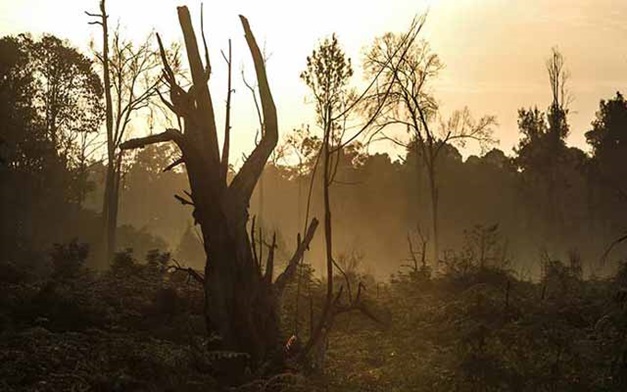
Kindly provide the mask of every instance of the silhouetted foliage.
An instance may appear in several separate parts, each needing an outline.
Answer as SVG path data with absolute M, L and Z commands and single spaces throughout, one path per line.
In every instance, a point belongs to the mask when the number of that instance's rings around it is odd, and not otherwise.
M 371 112 L 380 106 L 382 97 L 389 97 L 376 121 L 378 129 L 385 129 L 393 126 L 405 128 L 409 134 L 409 142 L 386 136 L 384 138 L 411 151 L 415 163 L 425 168 L 431 206 L 430 226 L 432 230 L 432 253 L 430 259 L 434 262 L 439 261 L 440 223 L 439 211 L 440 193 L 439 174 L 441 155 L 446 155 L 453 143 L 464 147 L 468 141 L 477 142 L 482 149 L 496 142 L 492 137 L 492 127 L 497 123 L 494 116 L 485 116 L 475 121 L 467 107 L 462 110 L 454 111 L 448 119 L 444 119 L 439 112 L 439 105 L 431 90 L 431 85 L 444 66 L 438 55 L 432 51 L 428 42 L 424 40 L 414 41 L 408 46 L 404 41 L 402 36 L 389 33 L 377 38 L 367 52 L 364 63 L 365 72 L 369 75 L 377 74 L 381 70 L 384 82 L 366 102 L 366 111 Z
M 84 141 L 92 137 L 100 123 L 102 86 L 88 59 L 67 43 L 53 36 L 45 35 L 38 41 L 24 35 L 16 37 L 5 37 L 0 40 L 0 50 L 7 54 L 2 56 L 2 75 L 0 79 L 0 112 L 4 145 L 2 155 L 5 162 L 0 172 L 0 206 L 2 218 L 0 249 L 9 260 L 26 257 L 42 257 L 45 249 L 55 242 L 62 242 L 78 236 L 91 240 L 90 226 L 94 219 L 93 214 L 81 210 L 82 203 L 90 188 L 87 176 L 88 157 Z
M 544 111 L 535 106 L 518 110 L 519 144 L 512 153 L 493 148 L 493 116 L 475 119 L 467 108 L 442 116 L 432 80 L 444 66 L 426 41 L 416 40 L 423 19 L 414 20 L 407 35 L 383 34 L 365 51 L 364 70 L 371 84 L 359 95 L 352 88 L 353 65 L 334 34 L 320 42 L 300 75 L 314 98 L 316 121 L 285 134 L 279 147 L 278 119 L 265 71 L 265 61 L 243 16 L 241 20 L 256 69 L 261 97 L 259 136 L 255 148 L 239 168 L 230 157 L 231 54 L 224 55 L 229 71 L 225 133 L 220 139 L 207 82 L 212 72 L 207 56 L 202 60 L 188 11 L 183 6 L 178 12 L 187 44 L 193 87 L 180 85 L 178 57 L 151 39 L 138 46 L 112 31 L 108 56 L 93 51 L 102 66 L 107 63 L 109 84 L 101 82 L 91 60 L 67 42 L 49 34 L 33 37 L 25 34 L 0 38 L 0 390 L 41 390 L 426 391 L 623 391 L 627 389 L 627 264 L 624 249 L 627 193 L 627 102 L 621 93 L 602 101 L 586 135 L 591 153 L 567 145 L 567 136 L 582 131 L 571 126 L 565 60 L 555 48 L 546 64 L 552 101 Z M 128 140 L 124 137 L 134 112 L 153 107 L 157 96 L 172 112 L 181 128 Z M 120 191 L 120 224 L 114 222 L 115 252 L 103 268 L 95 269 L 94 254 L 103 253 L 101 204 L 116 208 Z M 401 145 L 398 157 L 369 151 L 371 141 L 381 139 Z M 317 220 L 307 228 L 312 216 L 324 216 L 325 238 L 313 238 Z M 108 90 L 121 106 L 107 114 L 102 95 Z M 465 143 L 476 142 L 481 153 L 465 157 Z M 110 134 L 104 163 L 104 126 L 108 116 Z M 167 98 L 156 92 L 164 80 L 170 91 Z M 150 130 L 155 126 L 155 111 L 146 110 Z M 106 22 L 104 2 L 101 11 L 96 23 Z M 141 149 L 121 155 L 120 150 Z
M 589 166 L 589 174 L 597 190 L 595 194 L 596 204 L 599 208 L 601 217 L 606 217 L 612 220 L 618 218 L 614 215 L 625 210 L 624 206 L 627 201 L 627 169 L 624 163 L 627 152 L 627 103 L 621 93 L 617 92 L 616 96 L 609 100 L 601 100 L 596 117 L 592 123 L 592 129 L 586 133 L 587 142 L 593 147 L 593 154 Z

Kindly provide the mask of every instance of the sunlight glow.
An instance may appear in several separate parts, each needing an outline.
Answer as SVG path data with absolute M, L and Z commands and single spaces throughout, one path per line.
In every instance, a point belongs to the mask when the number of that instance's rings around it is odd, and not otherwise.
M 215 70 L 211 83 L 216 101 L 222 103 L 225 89 L 225 68 L 219 53 L 232 37 L 236 74 L 253 69 L 237 17 L 241 13 L 247 16 L 268 57 L 268 73 L 278 106 L 282 134 L 312 119 L 312 108 L 304 104 L 307 91 L 299 78 L 307 57 L 321 38 L 336 32 L 345 50 L 359 72 L 362 51 L 375 37 L 389 31 L 402 31 L 413 16 L 429 10 L 427 23 L 422 34 L 441 57 L 446 67 L 435 84 L 436 94 L 445 112 L 468 105 L 474 114 L 496 114 L 500 123 L 499 137 L 505 150 L 511 148 L 518 138 L 516 116 L 518 107 L 533 105 L 546 106 L 550 98 L 543 63 L 552 46 L 558 45 L 563 52 L 572 75 L 571 87 L 575 100 L 571 113 L 572 132 L 570 140 L 578 146 L 586 145 L 583 134 L 587 129 L 601 97 L 607 97 L 627 83 L 624 69 L 627 40 L 617 40 L 612 37 L 624 37 L 627 30 L 622 24 L 612 22 L 627 14 L 627 4 L 604 0 L 595 2 L 594 7 L 587 0 L 480 0 L 398 0 L 393 2 L 378 0 L 365 3 L 355 0 L 323 0 L 305 6 L 299 2 L 239 0 L 206 5 L 206 31 Z M 96 26 L 87 26 L 88 18 L 83 11 L 97 11 L 98 1 L 70 0 L 55 1 L 37 0 L 10 1 L 0 0 L 0 35 L 15 34 L 26 31 L 38 34 L 49 32 L 70 40 L 87 52 L 90 39 L 99 37 Z M 109 0 L 107 4 L 113 25 L 119 21 L 129 36 L 139 39 L 152 30 L 159 31 L 167 43 L 181 39 L 175 8 L 181 1 Z M 252 146 L 249 135 L 257 126 L 251 98 L 237 77 L 234 109 L 236 133 L 235 148 L 246 151 Z M 199 19 L 200 2 L 190 2 L 190 12 Z M 587 55 L 595 52 L 594 62 Z M 600 24 L 607 26 L 602 29 L 595 28 Z

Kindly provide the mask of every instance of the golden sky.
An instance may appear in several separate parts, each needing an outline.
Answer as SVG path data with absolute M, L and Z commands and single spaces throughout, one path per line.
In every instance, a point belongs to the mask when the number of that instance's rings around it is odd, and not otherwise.
M 571 105 L 571 144 L 585 148 L 585 136 L 601 98 L 610 98 L 618 90 L 627 91 L 627 14 L 627 1 L 600 0 L 320 0 L 313 2 L 269 0 L 205 1 L 205 25 L 214 67 L 211 85 L 217 107 L 221 107 L 226 88 L 225 69 L 218 51 L 227 47 L 227 39 L 232 37 L 235 62 L 234 138 L 238 141 L 233 157 L 250 148 L 256 129 L 256 119 L 251 97 L 240 81 L 239 74 L 242 66 L 252 81 L 252 66 L 237 16 L 240 12 L 248 17 L 258 40 L 270 57 L 267 65 L 272 89 L 279 109 L 280 131 L 284 133 L 304 122 L 311 122 L 313 108 L 304 102 L 307 91 L 299 77 L 309 54 L 320 38 L 335 32 L 356 66 L 360 65 L 361 49 L 385 31 L 404 31 L 414 15 L 430 10 L 424 34 L 446 66 L 433 88 L 444 112 L 468 106 L 476 116 L 487 114 L 496 115 L 499 123 L 496 133 L 502 149 L 509 152 L 518 139 L 516 121 L 518 108 L 533 105 L 546 108 L 551 97 L 544 63 L 554 45 L 560 48 L 571 74 L 570 90 L 574 99 Z M 68 39 L 83 49 L 98 32 L 96 26 L 89 26 L 84 10 L 97 11 L 98 0 L 0 0 L 0 36 L 28 31 L 34 34 L 49 32 Z M 199 1 L 147 0 L 108 0 L 108 8 L 113 22 L 119 20 L 131 37 L 141 37 L 154 28 L 168 41 L 181 39 L 175 8 L 178 4 L 189 4 L 193 17 L 199 15 Z M 139 123 L 136 132 L 143 132 Z

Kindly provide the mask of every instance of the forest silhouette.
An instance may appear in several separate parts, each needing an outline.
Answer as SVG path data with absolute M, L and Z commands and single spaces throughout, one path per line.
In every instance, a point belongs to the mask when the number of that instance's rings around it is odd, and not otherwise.
M 50 34 L 0 37 L 0 390 L 226 390 L 259 391 L 458 390 L 624 390 L 627 386 L 625 223 L 627 219 L 627 102 L 621 92 L 602 98 L 588 129 L 571 129 L 568 61 L 556 46 L 548 51 L 545 64 L 550 102 L 526 102 L 518 111 L 518 145 L 509 154 L 498 148 L 498 118 L 462 107 L 445 116 L 432 86 L 445 65 L 423 35 L 426 16 L 414 17 L 405 30 L 373 37 L 361 60 L 348 58 L 337 35 L 323 37 L 305 60 L 300 79 L 307 88 L 315 120 L 296 129 L 283 129 L 266 72 L 267 61 L 255 38 L 254 21 L 238 17 L 256 80 L 243 80 L 259 121 L 253 149 L 242 158 L 232 156 L 233 79 L 231 40 L 219 59 L 209 57 L 202 6 L 197 25 L 186 6 L 176 8 L 183 40 L 166 48 L 157 33 L 135 43 L 109 23 L 105 0 L 86 15 L 98 38 L 87 53 Z M 211 77 L 228 79 L 226 103 L 212 99 Z M 565 143 L 572 132 L 585 133 L 588 152 Z M 399 154 L 370 153 L 374 144 L 394 145 Z M 227 75 L 212 72 L 212 62 L 225 62 Z M 130 130 L 147 128 L 150 134 L 132 138 Z M 353 80 L 358 66 L 367 83 Z M 469 146 L 481 153 L 463 157 Z

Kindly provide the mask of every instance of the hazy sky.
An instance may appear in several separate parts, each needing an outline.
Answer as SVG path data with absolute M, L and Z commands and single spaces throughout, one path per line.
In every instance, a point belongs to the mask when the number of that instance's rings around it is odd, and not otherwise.
M 361 49 L 385 31 L 404 31 L 415 14 L 430 10 L 423 36 L 427 38 L 447 66 L 433 88 L 445 112 L 468 105 L 476 116 L 494 113 L 500 123 L 496 133 L 502 149 L 509 151 L 518 139 L 516 120 L 518 107 L 537 105 L 544 110 L 549 104 L 550 94 L 545 66 L 551 47 L 558 46 L 564 55 L 571 74 L 570 89 L 574 99 L 571 105 L 571 144 L 585 148 L 584 137 L 601 98 L 609 98 L 618 90 L 627 89 L 627 1 L 603 0 L 323 0 L 312 2 L 267 0 L 205 1 L 205 25 L 214 67 L 211 84 L 217 107 L 222 107 L 225 89 L 225 69 L 218 50 L 226 48 L 228 38 L 232 38 L 236 69 L 234 137 L 238 142 L 234 156 L 250 147 L 256 128 L 255 114 L 250 95 L 239 81 L 242 66 L 252 81 L 252 65 L 237 16 L 240 12 L 248 17 L 259 41 L 270 57 L 267 65 L 272 89 L 279 109 L 280 130 L 283 134 L 303 122 L 311 121 L 313 107 L 304 103 L 307 91 L 299 77 L 309 54 L 320 38 L 335 32 L 356 66 L 360 67 Z M 97 11 L 98 0 L 0 0 L 0 36 L 27 31 L 34 33 L 50 32 L 68 39 L 83 48 L 98 33 L 97 26 L 87 26 L 88 18 L 83 11 Z M 181 39 L 175 6 L 188 3 L 193 17 L 199 15 L 199 1 L 147 0 L 108 0 L 108 8 L 113 21 L 119 20 L 131 37 L 141 37 L 154 28 L 168 41 Z M 141 124 L 137 124 L 137 134 L 143 132 Z

